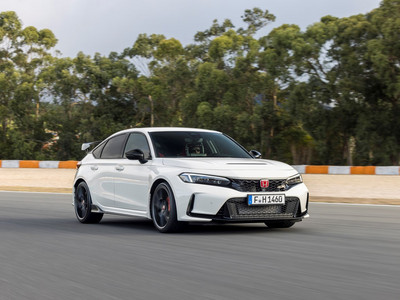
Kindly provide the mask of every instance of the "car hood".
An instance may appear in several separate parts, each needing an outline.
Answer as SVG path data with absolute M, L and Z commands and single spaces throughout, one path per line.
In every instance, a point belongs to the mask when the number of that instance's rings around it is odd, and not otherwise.
M 162 158 L 162 164 L 166 166 L 182 169 L 182 172 L 191 172 L 235 178 L 247 179 L 256 178 L 286 178 L 299 173 L 292 167 L 284 163 L 278 161 L 240 158 L 233 159 L 233 158 Z

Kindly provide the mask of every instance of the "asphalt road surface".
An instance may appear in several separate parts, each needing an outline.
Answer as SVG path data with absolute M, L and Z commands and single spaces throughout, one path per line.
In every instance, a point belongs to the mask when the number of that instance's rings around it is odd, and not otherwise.
M 100 224 L 90 225 L 81 224 L 75 219 L 70 195 L 59 194 L 0 192 L 0 300 L 17 299 L 163 299 L 242 299 L 246 300 L 263 299 L 352 299 L 400 299 L 400 206 L 377 206 L 345 205 L 310 203 L 311 217 L 289 229 L 269 229 L 261 224 L 246 225 L 192 226 L 178 234 L 159 234 L 150 221 L 137 218 L 130 218 L 106 215 Z

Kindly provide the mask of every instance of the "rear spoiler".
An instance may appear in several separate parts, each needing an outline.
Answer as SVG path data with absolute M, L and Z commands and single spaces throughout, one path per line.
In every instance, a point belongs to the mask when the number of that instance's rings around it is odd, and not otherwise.
M 96 142 L 83 143 L 81 147 L 81 150 L 84 151 L 90 148 L 92 146 L 90 145 L 96 144 L 102 141 L 94 141 Z

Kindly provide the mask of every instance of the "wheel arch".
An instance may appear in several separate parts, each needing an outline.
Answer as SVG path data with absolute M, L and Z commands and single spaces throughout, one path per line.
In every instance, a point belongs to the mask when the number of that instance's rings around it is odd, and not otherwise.
M 74 191 L 74 193 L 77 187 L 81 182 L 85 182 L 87 184 L 85 180 L 82 178 L 78 178 L 74 183 L 73 187 Z
M 148 208 L 149 216 L 151 220 L 152 218 L 151 205 L 153 194 L 157 186 L 161 183 L 167 183 L 171 188 L 171 185 L 166 179 L 162 178 L 158 178 L 158 179 L 154 181 L 151 187 L 149 195 Z M 171 189 L 172 191 L 172 188 Z

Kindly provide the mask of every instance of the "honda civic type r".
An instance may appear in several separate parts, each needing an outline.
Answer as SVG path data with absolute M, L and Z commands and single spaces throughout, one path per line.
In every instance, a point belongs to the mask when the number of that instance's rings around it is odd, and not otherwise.
M 184 223 L 201 222 L 235 222 L 239 223 L 260 222 L 272 228 L 288 228 L 304 218 L 308 217 L 308 202 L 309 194 L 300 174 L 291 166 L 277 161 L 260 159 L 260 154 L 253 150 L 249 152 L 227 135 L 216 131 L 186 128 L 137 128 L 117 132 L 103 141 L 91 151 L 79 162 L 74 182 L 73 203 L 77 219 L 83 223 L 99 223 L 105 213 L 144 217 L 152 220 L 157 230 L 161 232 L 171 232 L 179 230 Z M 89 143 L 81 145 L 83 150 L 89 147 Z

